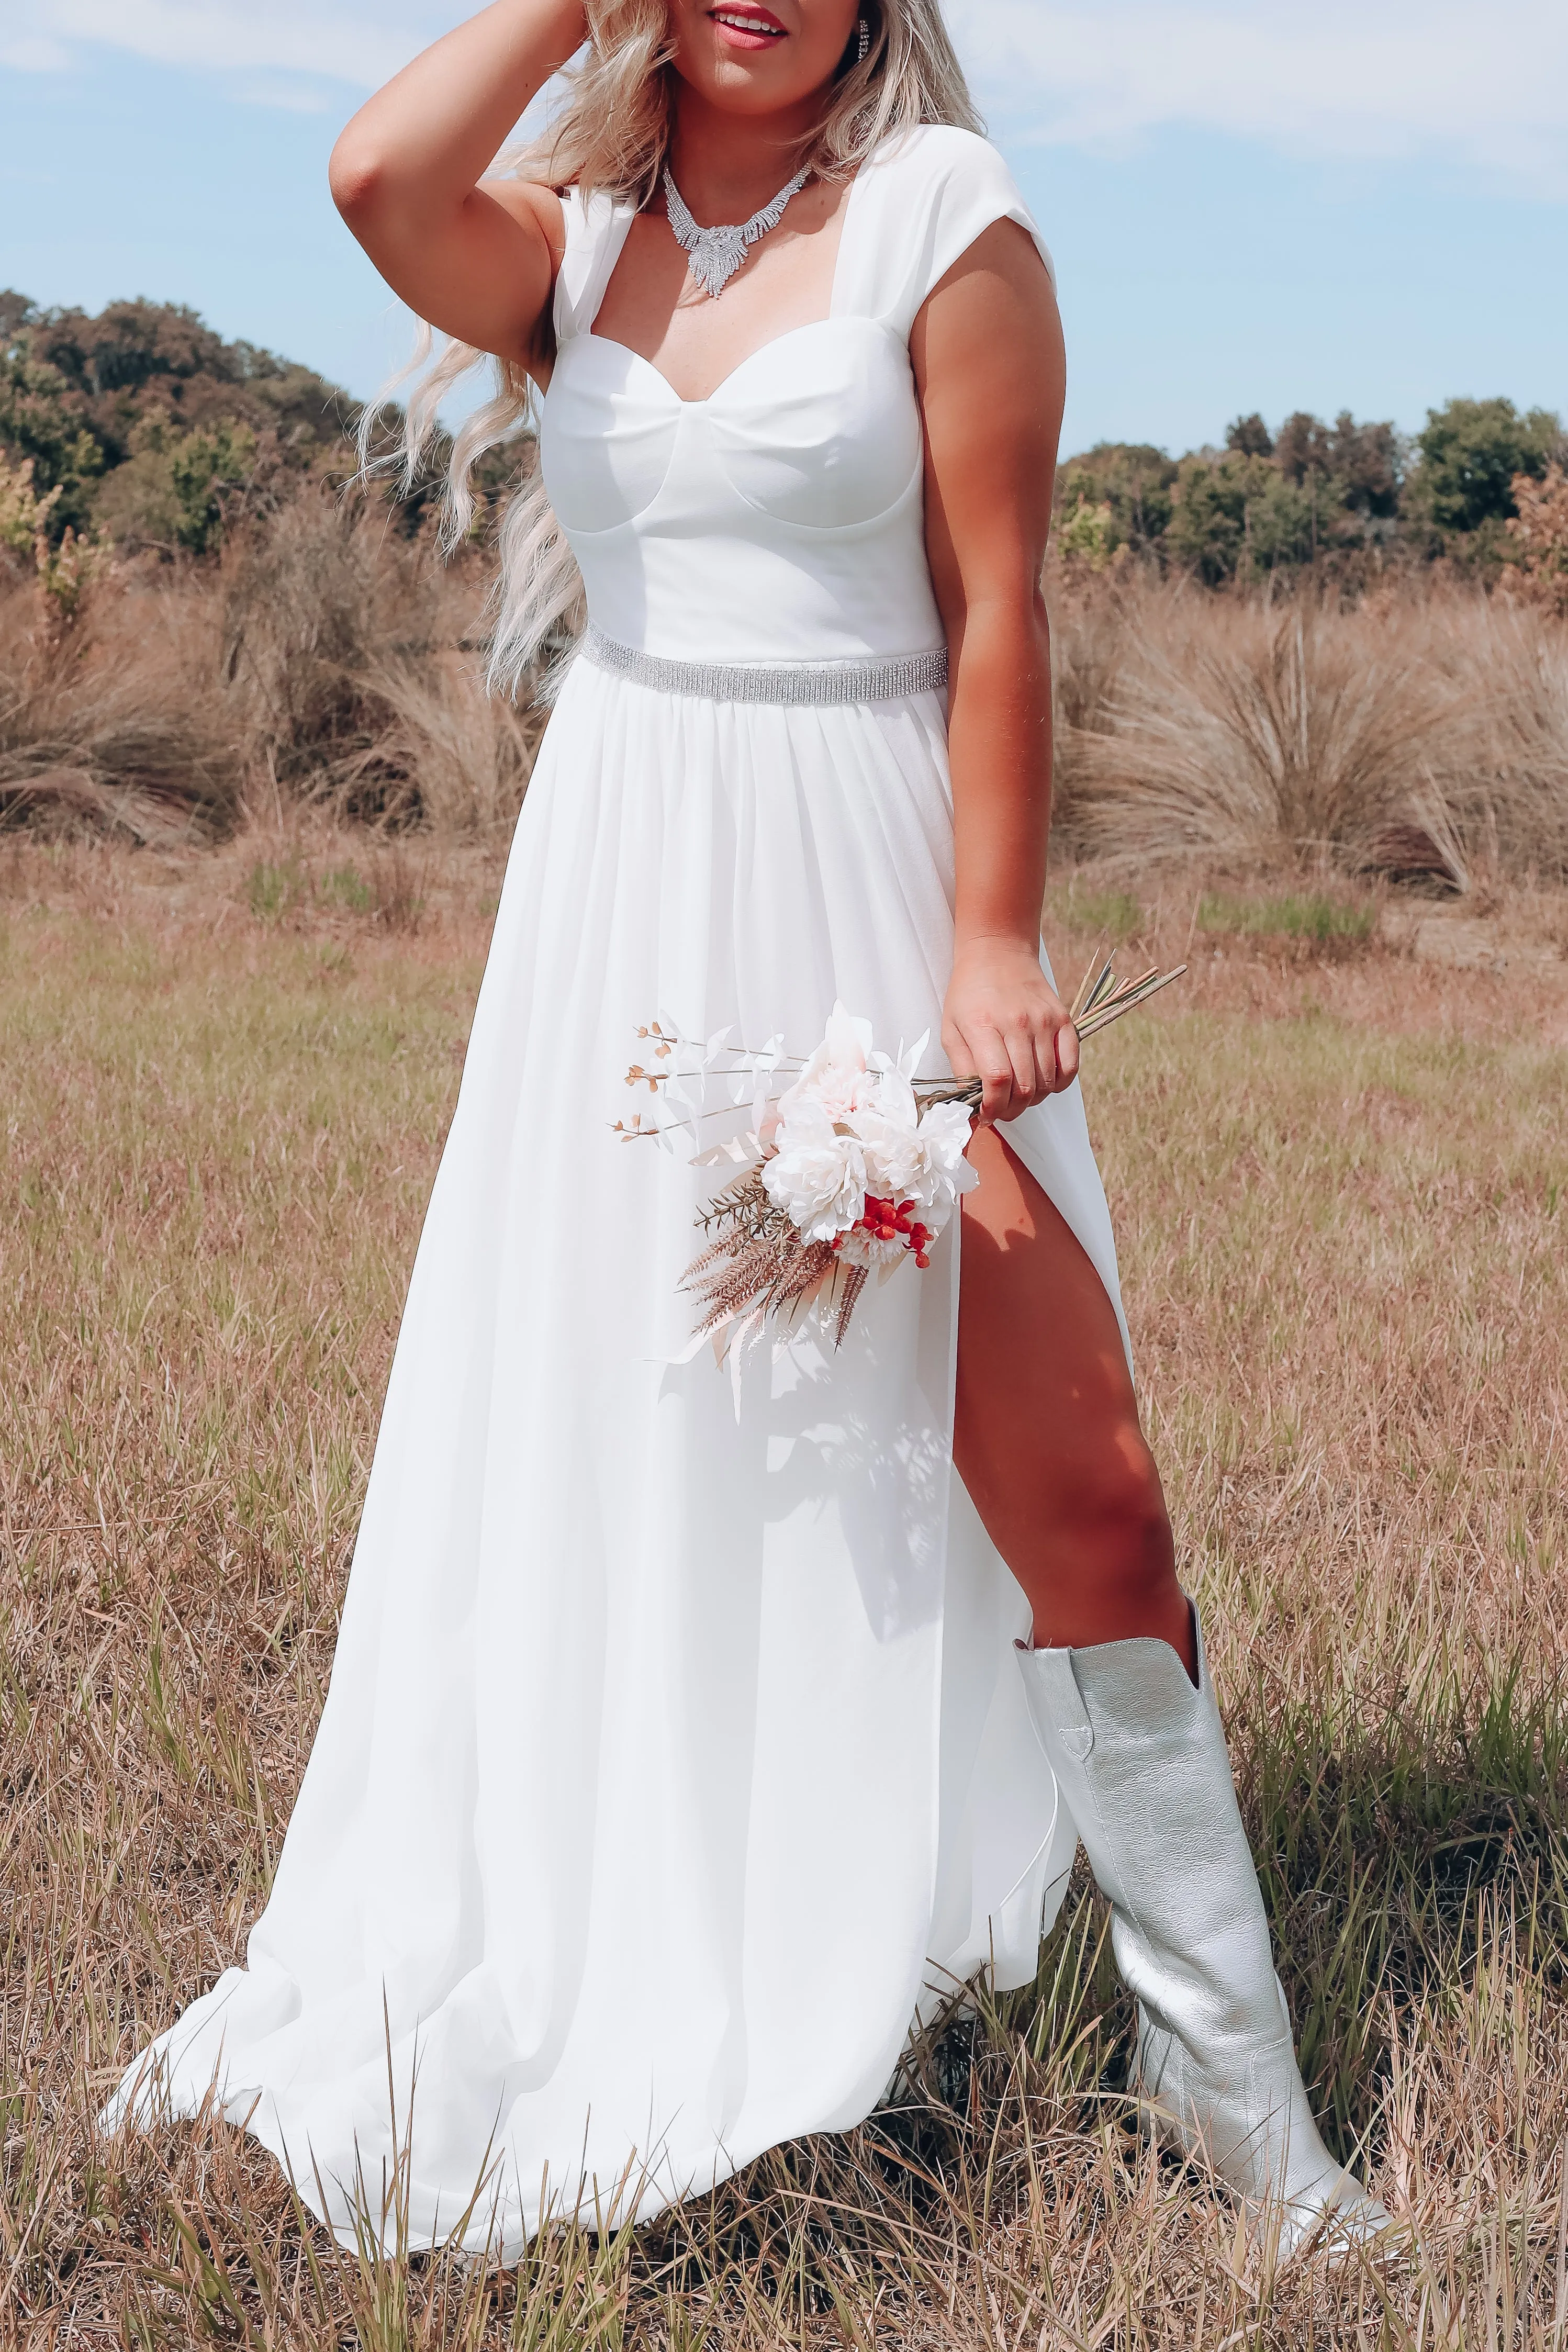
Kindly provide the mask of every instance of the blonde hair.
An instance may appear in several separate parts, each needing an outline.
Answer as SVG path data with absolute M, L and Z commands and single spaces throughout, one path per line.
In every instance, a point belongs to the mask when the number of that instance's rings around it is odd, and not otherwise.
M 567 100 L 542 141 L 503 157 L 502 168 L 561 189 L 574 185 L 585 198 L 602 190 L 641 209 L 658 189 L 671 134 L 675 80 L 666 0 L 585 0 L 590 43 L 583 61 L 567 71 Z M 864 0 L 869 43 L 862 59 L 853 37 L 821 123 L 798 149 L 791 169 L 807 166 L 823 180 L 846 180 L 889 136 L 925 122 L 983 130 L 936 0 Z M 547 699 L 584 623 L 582 577 L 543 488 L 535 439 L 526 474 L 508 503 L 499 531 L 500 561 L 487 679 L 490 690 L 514 694 L 542 668 Z M 441 511 L 440 543 L 449 552 L 468 539 L 476 517 L 471 475 L 479 457 L 536 420 L 533 383 L 523 367 L 452 340 L 428 367 L 435 337 L 422 322 L 414 355 L 386 393 L 415 378 L 397 450 L 407 488 L 437 429 L 438 405 L 464 375 L 488 360 L 497 377 L 494 394 L 464 423 L 452 445 Z M 367 457 L 376 408 L 360 422 L 361 455 Z

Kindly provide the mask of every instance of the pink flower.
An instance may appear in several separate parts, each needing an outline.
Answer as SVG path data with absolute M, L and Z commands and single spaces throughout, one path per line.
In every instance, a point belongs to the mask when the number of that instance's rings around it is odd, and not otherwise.
M 812 1055 L 798 1080 L 780 1097 L 780 1118 L 787 1124 L 795 1105 L 809 1100 L 818 1104 L 832 1122 L 846 1121 L 853 1112 L 871 1103 L 878 1081 L 868 1066 L 872 1033 L 870 1023 L 849 1015 L 839 1002 L 829 1020 L 825 1038 Z

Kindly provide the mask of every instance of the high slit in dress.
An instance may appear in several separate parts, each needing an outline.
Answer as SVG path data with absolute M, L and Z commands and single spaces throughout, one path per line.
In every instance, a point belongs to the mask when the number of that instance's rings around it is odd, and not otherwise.
M 592 630 L 558 697 L 517 828 L 457 1106 L 410 1283 L 322 1719 L 272 1886 L 247 1953 L 128 2073 L 110 2117 L 155 2101 L 189 2113 L 211 2095 L 289 2165 L 308 2202 L 342 2232 L 400 2161 L 412 2243 L 441 2242 L 484 2185 L 465 2238 L 504 2256 L 584 2194 L 649 2215 L 790 2137 L 855 2125 L 884 2094 L 917 2013 L 982 1969 L 1001 1988 L 1028 1980 L 1076 1844 L 1026 1711 L 1013 1645 L 1030 1616 L 951 1464 L 961 1227 L 865 1298 L 839 1353 L 809 1328 L 731 1381 L 690 1339 L 690 1301 L 677 1291 L 710 1178 L 657 1148 L 617 1141 L 636 1027 L 654 1017 L 809 1053 L 838 999 L 889 1049 L 939 1027 L 952 939 L 953 842 L 939 621 L 922 542 L 922 437 L 907 339 L 926 294 L 993 221 L 1034 225 L 999 155 L 974 134 L 933 126 L 892 142 L 862 167 L 849 192 L 829 316 L 770 341 L 702 402 L 681 401 L 650 362 L 591 329 L 631 214 L 572 194 L 554 313 L 560 350 L 540 427 L 547 488 L 584 572 Z M 1108 1213 L 1076 1087 L 1013 1121 L 1007 1139 L 1059 1210 L 1121 1308 Z

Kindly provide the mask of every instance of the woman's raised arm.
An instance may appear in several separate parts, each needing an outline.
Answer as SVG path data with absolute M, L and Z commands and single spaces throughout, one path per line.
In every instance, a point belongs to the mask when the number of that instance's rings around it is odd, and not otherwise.
M 495 4 L 421 54 L 360 110 L 340 136 L 331 160 L 331 187 L 337 207 L 386 282 L 419 316 L 464 342 L 526 366 L 532 358 L 564 237 L 561 204 L 546 186 L 480 178 L 533 96 L 586 38 L 582 0 L 495 0 Z
M 1065 385 L 1062 336 L 1051 281 L 1026 231 L 1002 220 L 984 232 L 934 289 L 916 321 L 910 346 L 927 434 L 927 552 L 952 658 L 949 740 L 953 793 L 956 868 L 954 965 L 944 1008 L 943 1045 L 957 1074 L 984 1079 L 984 1119 L 1006 1119 L 1072 1081 L 1078 1067 L 1078 1037 L 1039 965 L 1039 930 L 1050 816 L 1052 740 L 1049 630 L 1041 586 Z

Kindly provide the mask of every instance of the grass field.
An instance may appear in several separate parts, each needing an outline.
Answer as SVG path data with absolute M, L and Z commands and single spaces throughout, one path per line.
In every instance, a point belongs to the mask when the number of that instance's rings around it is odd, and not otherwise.
M 720 2193 L 642 2233 L 558 2234 L 503 2277 L 342 2252 L 301 2217 L 268 2161 L 229 2132 L 179 2126 L 106 2149 L 89 2119 L 126 2058 L 237 1955 L 265 1891 L 316 1718 L 403 1286 L 453 1096 L 500 872 L 495 850 L 393 850 L 324 830 L 175 856 L 16 842 L 0 851 L 0 1082 L 3 1086 L 0 1443 L 0 2345 L 319 2347 L 820 2346 L 1559 2347 L 1568 2344 L 1568 1718 L 1559 1675 L 1568 1613 L 1564 1327 L 1568 1320 L 1568 966 L 1561 901 L 1510 899 L 1494 917 L 1521 944 L 1502 970 L 1463 971 L 1394 950 L 1373 900 L 1258 896 L 1221 874 L 1151 906 L 1131 883 L 1054 887 L 1051 932 L 1071 973 L 1103 932 L 1194 963 L 1187 982 L 1087 1048 L 1089 1110 L 1117 1218 L 1146 1409 L 1210 1639 L 1304 2061 L 1331 2136 L 1414 2226 L 1413 2253 L 1386 2270 L 1275 2269 L 1202 2180 L 1142 2154 L 1118 2096 L 1128 2022 L 1089 1896 L 1070 1903 L 1034 1987 L 913 2053 L 903 2099 L 853 2137 L 775 2151 Z

